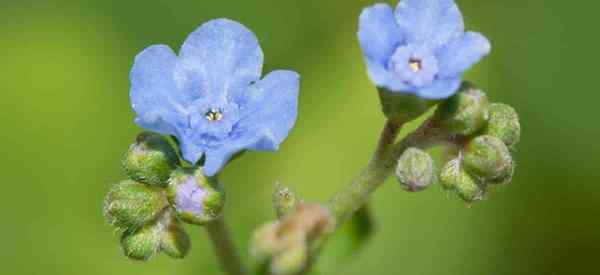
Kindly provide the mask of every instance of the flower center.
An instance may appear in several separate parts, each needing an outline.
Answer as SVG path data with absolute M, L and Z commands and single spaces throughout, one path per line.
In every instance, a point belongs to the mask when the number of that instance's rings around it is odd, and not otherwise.
M 415 73 L 421 71 L 422 69 L 422 61 L 418 59 L 414 58 L 410 58 L 409 61 L 409 65 L 410 67 Z
M 222 119 L 223 119 L 223 114 L 221 110 L 217 108 L 212 108 L 207 112 L 205 114 L 206 119 L 210 122 L 214 122 L 219 121 Z

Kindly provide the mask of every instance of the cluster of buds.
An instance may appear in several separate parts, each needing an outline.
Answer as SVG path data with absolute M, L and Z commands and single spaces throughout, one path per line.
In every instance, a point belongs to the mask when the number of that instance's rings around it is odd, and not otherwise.
M 260 269 L 268 269 L 269 274 L 280 275 L 293 275 L 303 272 L 310 260 L 310 256 L 314 250 L 318 249 L 319 240 L 335 229 L 335 222 L 328 208 L 317 204 L 305 203 L 288 189 L 279 186 L 274 195 L 275 209 L 279 219 L 264 225 L 255 231 L 252 243 L 252 254 L 259 264 Z
M 152 133 L 144 132 L 139 135 L 135 143 L 131 145 L 123 161 L 124 170 L 129 178 L 114 185 L 109 192 L 105 200 L 104 213 L 109 223 L 114 226 L 121 237 L 121 245 L 126 256 L 135 260 L 147 260 L 157 253 L 161 252 L 177 259 L 185 257 L 190 248 L 190 240 L 181 223 L 202 224 L 213 220 L 219 217 L 224 202 L 223 193 L 216 181 L 203 175 L 201 168 L 182 167 L 182 163 L 170 142 L 163 136 Z
M 412 191 L 420 191 L 439 181 L 444 189 L 455 191 L 460 198 L 470 203 L 482 199 L 491 185 L 498 185 L 510 183 L 513 177 L 515 165 L 513 160 L 512 153 L 520 137 L 520 127 L 518 115 L 514 109 L 508 105 L 497 103 L 489 103 L 487 96 L 480 90 L 470 84 L 465 83 L 457 94 L 440 104 L 432 118 L 435 125 L 445 133 L 444 143 L 452 147 L 452 154 L 441 169 L 435 169 L 435 162 L 428 153 L 418 148 L 408 148 L 399 159 L 396 170 L 397 179 L 405 190 Z

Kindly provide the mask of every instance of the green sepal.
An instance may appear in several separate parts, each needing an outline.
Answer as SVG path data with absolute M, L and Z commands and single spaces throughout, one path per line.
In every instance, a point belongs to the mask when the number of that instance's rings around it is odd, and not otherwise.
M 503 142 L 503 141 L 496 137 L 487 135 L 483 135 L 473 139 L 465 146 L 463 158 L 463 163 L 466 170 L 470 173 L 484 180 L 491 180 L 503 178 L 512 173 L 512 169 L 513 163 L 511 153 Z
M 489 103 L 486 94 L 470 83 L 464 82 L 458 92 L 453 96 L 447 99 L 440 104 L 436 111 L 435 116 L 442 126 L 452 134 L 466 136 L 474 134 L 484 128 L 489 118 L 489 113 L 488 109 Z
M 159 252 L 161 241 L 161 232 L 159 227 L 154 224 L 150 224 L 136 230 L 129 230 L 124 232 L 121 238 L 121 246 L 125 255 L 132 260 L 147 261 L 154 255 Z
M 461 162 L 459 158 L 450 161 L 443 167 L 440 176 L 440 183 L 444 189 L 454 191 L 460 198 L 469 203 L 480 200 L 482 199 L 485 193 L 485 185 L 479 184 L 477 180 L 468 174 L 461 166 Z
M 178 220 L 174 217 L 169 217 L 169 221 L 167 225 L 164 226 L 164 230 L 162 234 L 160 245 L 161 252 L 162 252 L 174 259 L 183 259 L 188 253 L 190 249 L 191 245 L 190 237 L 186 232 Z
M 487 126 L 483 133 L 487 135 L 495 136 L 503 141 L 509 149 L 514 149 L 514 146 L 520 141 L 521 128 L 518 115 L 514 108 L 505 104 L 497 103 L 489 105 L 490 118 Z
M 428 100 L 420 98 L 415 95 L 406 93 L 393 92 L 381 87 L 378 90 L 382 111 L 387 118 L 392 121 L 410 121 L 417 118 L 422 115 L 433 106 L 440 102 L 439 100 Z
M 149 132 L 143 132 L 137 136 L 136 142 L 131 145 L 123 161 L 123 166 L 126 173 L 133 180 L 155 186 L 166 186 L 170 174 L 176 167 L 179 163 L 179 158 L 170 143 L 168 139 L 158 134 Z
M 407 148 L 401 156 L 398 161 L 395 173 L 397 179 L 403 189 L 410 192 L 418 192 L 424 190 L 435 182 L 434 167 L 433 158 L 426 152 L 417 148 Z
M 152 222 L 157 219 L 160 214 L 168 205 L 165 195 L 162 189 L 139 183 L 132 180 L 126 180 L 118 183 L 113 186 L 106 197 L 104 204 L 104 214 L 110 224 L 119 228 L 127 230 L 134 230 Z

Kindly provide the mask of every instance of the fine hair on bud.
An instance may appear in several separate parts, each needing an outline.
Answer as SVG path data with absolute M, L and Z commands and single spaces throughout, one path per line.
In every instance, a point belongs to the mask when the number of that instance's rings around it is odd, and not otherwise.
M 160 250 L 164 253 L 172 258 L 177 259 L 183 259 L 188 253 L 190 249 L 191 245 L 190 237 L 186 232 L 178 220 L 172 215 L 169 215 L 164 218 L 165 221 L 161 228 L 163 228 L 162 233 L 160 245 Z
M 448 162 L 442 169 L 440 176 L 440 182 L 444 189 L 454 191 L 460 198 L 469 203 L 480 200 L 482 199 L 485 193 L 485 186 L 478 183 L 476 179 L 469 175 L 461 166 L 461 161 L 459 157 Z
M 281 218 L 294 209 L 300 204 L 302 203 L 302 199 L 297 196 L 290 188 L 286 187 L 279 183 L 276 183 L 276 189 L 273 195 L 273 203 L 275 211 L 278 217 Z
M 425 189 L 435 182 L 434 165 L 433 160 L 429 154 L 417 148 L 408 148 L 399 159 L 397 165 L 395 172 L 397 180 L 399 181 L 401 187 L 406 191 L 415 192 L 421 191 Z
M 121 238 L 121 244 L 124 254 L 129 258 L 135 260 L 146 261 L 159 252 L 161 240 L 161 233 L 159 228 L 153 224 L 151 224 L 136 230 L 129 230 L 124 232 Z
M 488 110 L 489 102 L 486 94 L 472 84 L 464 81 L 458 93 L 441 103 L 438 107 L 436 114 L 437 119 L 440 120 L 442 126 L 448 130 L 452 134 L 468 136 L 476 133 L 484 128 L 489 118 L 489 112 Z
M 179 159 L 175 151 L 167 139 L 161 135 L 149 132 L 143 132 L 137 136 L 136 142 L 131 145 L 123 161 L 123 166 L 126 173 L 133 180 L 155 186 L 166 186 L 167 182 L 171 173 L 179 163 Z
M 487 127 L 484 132 L 484 134 L 494 136 L 503 141 L 509 149 L 514 149 L 515 145 L 519 142 L 521 133 L 521 128 L 518 115 L 514 108 L 505 104 L 498 103 L 494 103 L 489 106 L 490 118 Z
M 172 173 L 167 190 L 169 203 L 175 210 L 179 219 L 187 223 L 201 225 L 213 221 L 221 216 L 225 199 L 225 195 L 222 187 L 215 178 L 206 177 L 201 168 L 179 168 Z
M 165 194 L 161 189 L 136 182 L 132 180 L 126 180 L 113 185 L 105 199 L 104 206 L 104 214 L 110 224 L 121 229 L 134 230 L 154 221 L 165 209 L 168 205 Z
M 464 150 L 463 163 L 466 170 L 470 173 L 484 180 L 492 180 L 506 177 L 507 175 L 511 173 L 513 164 L 511 153 L 503 142 L 497 137 L 487 135 L 483 135 L 475 138 L 468 143 Z

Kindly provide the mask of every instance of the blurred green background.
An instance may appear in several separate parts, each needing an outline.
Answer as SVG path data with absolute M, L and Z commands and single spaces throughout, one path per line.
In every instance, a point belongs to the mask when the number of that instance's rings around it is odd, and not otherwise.
M 107 0 L 85 1 L 5 1 L 0 2 L 0 101 L 2 197 L 0 201 L 0 274 L 78 275 L 83 274 L 218 274 L 218 265 L 202 228 L 188 227 L 193 237 L 193 250 L 185 260 L 175 261 L 161 255 L 146 263 L 131 262 L 122 255 L 112 228 L 106 224 L 101 211 L 103 198 L 111 184 L 123 178 L 119 160 L 140 129 L 134 125 L 128 97 L 128 75 L 134 56 L 148 45 L 164 43 L 177 49 L 188 34 L 208 19 L 226 17 L 241 21 L 259 36 L 266 57 L 265 72 L 281 68 L 294 69 L 302 74 L 299 120 L 296 127 L 278 153 L 249 153 L 226 168 L 222 177 L 228 188 L 227 220 L 235 232 L 235 238 L 245 253 L 252 230 L 272 217 L 270 194 L 276 181 L 287 184 L 311 200 L 325 200 L 359 171 L 368 161 L 383 121 L 374 87 L 368 80 L 355 34 L 359 12 L 373 0 L 311 0 L 127 1 Z M 467 78 L 479 84 L 495 100 L 513 105 L 522 116 L 523 138 L 516 155 L 519 166 L 513 183 L 471 208 L 436 187 L 419 194 L 406 194 L 391 180 L 375 194 L 372 201 L 378 223 L 377 234 L 354 259 L 334 267 L 326 260 L 320 268 L 350 274 L 600 274 L 597 260 L 600 255 L 600 153 L 597 103 L 600 95 L 596 86 L 599 42 L 597 15 L 599 1 L 521 0 L 458 0 L 469 29 L 485 33 L 493 43 L 493 53 L 469 73 Z

